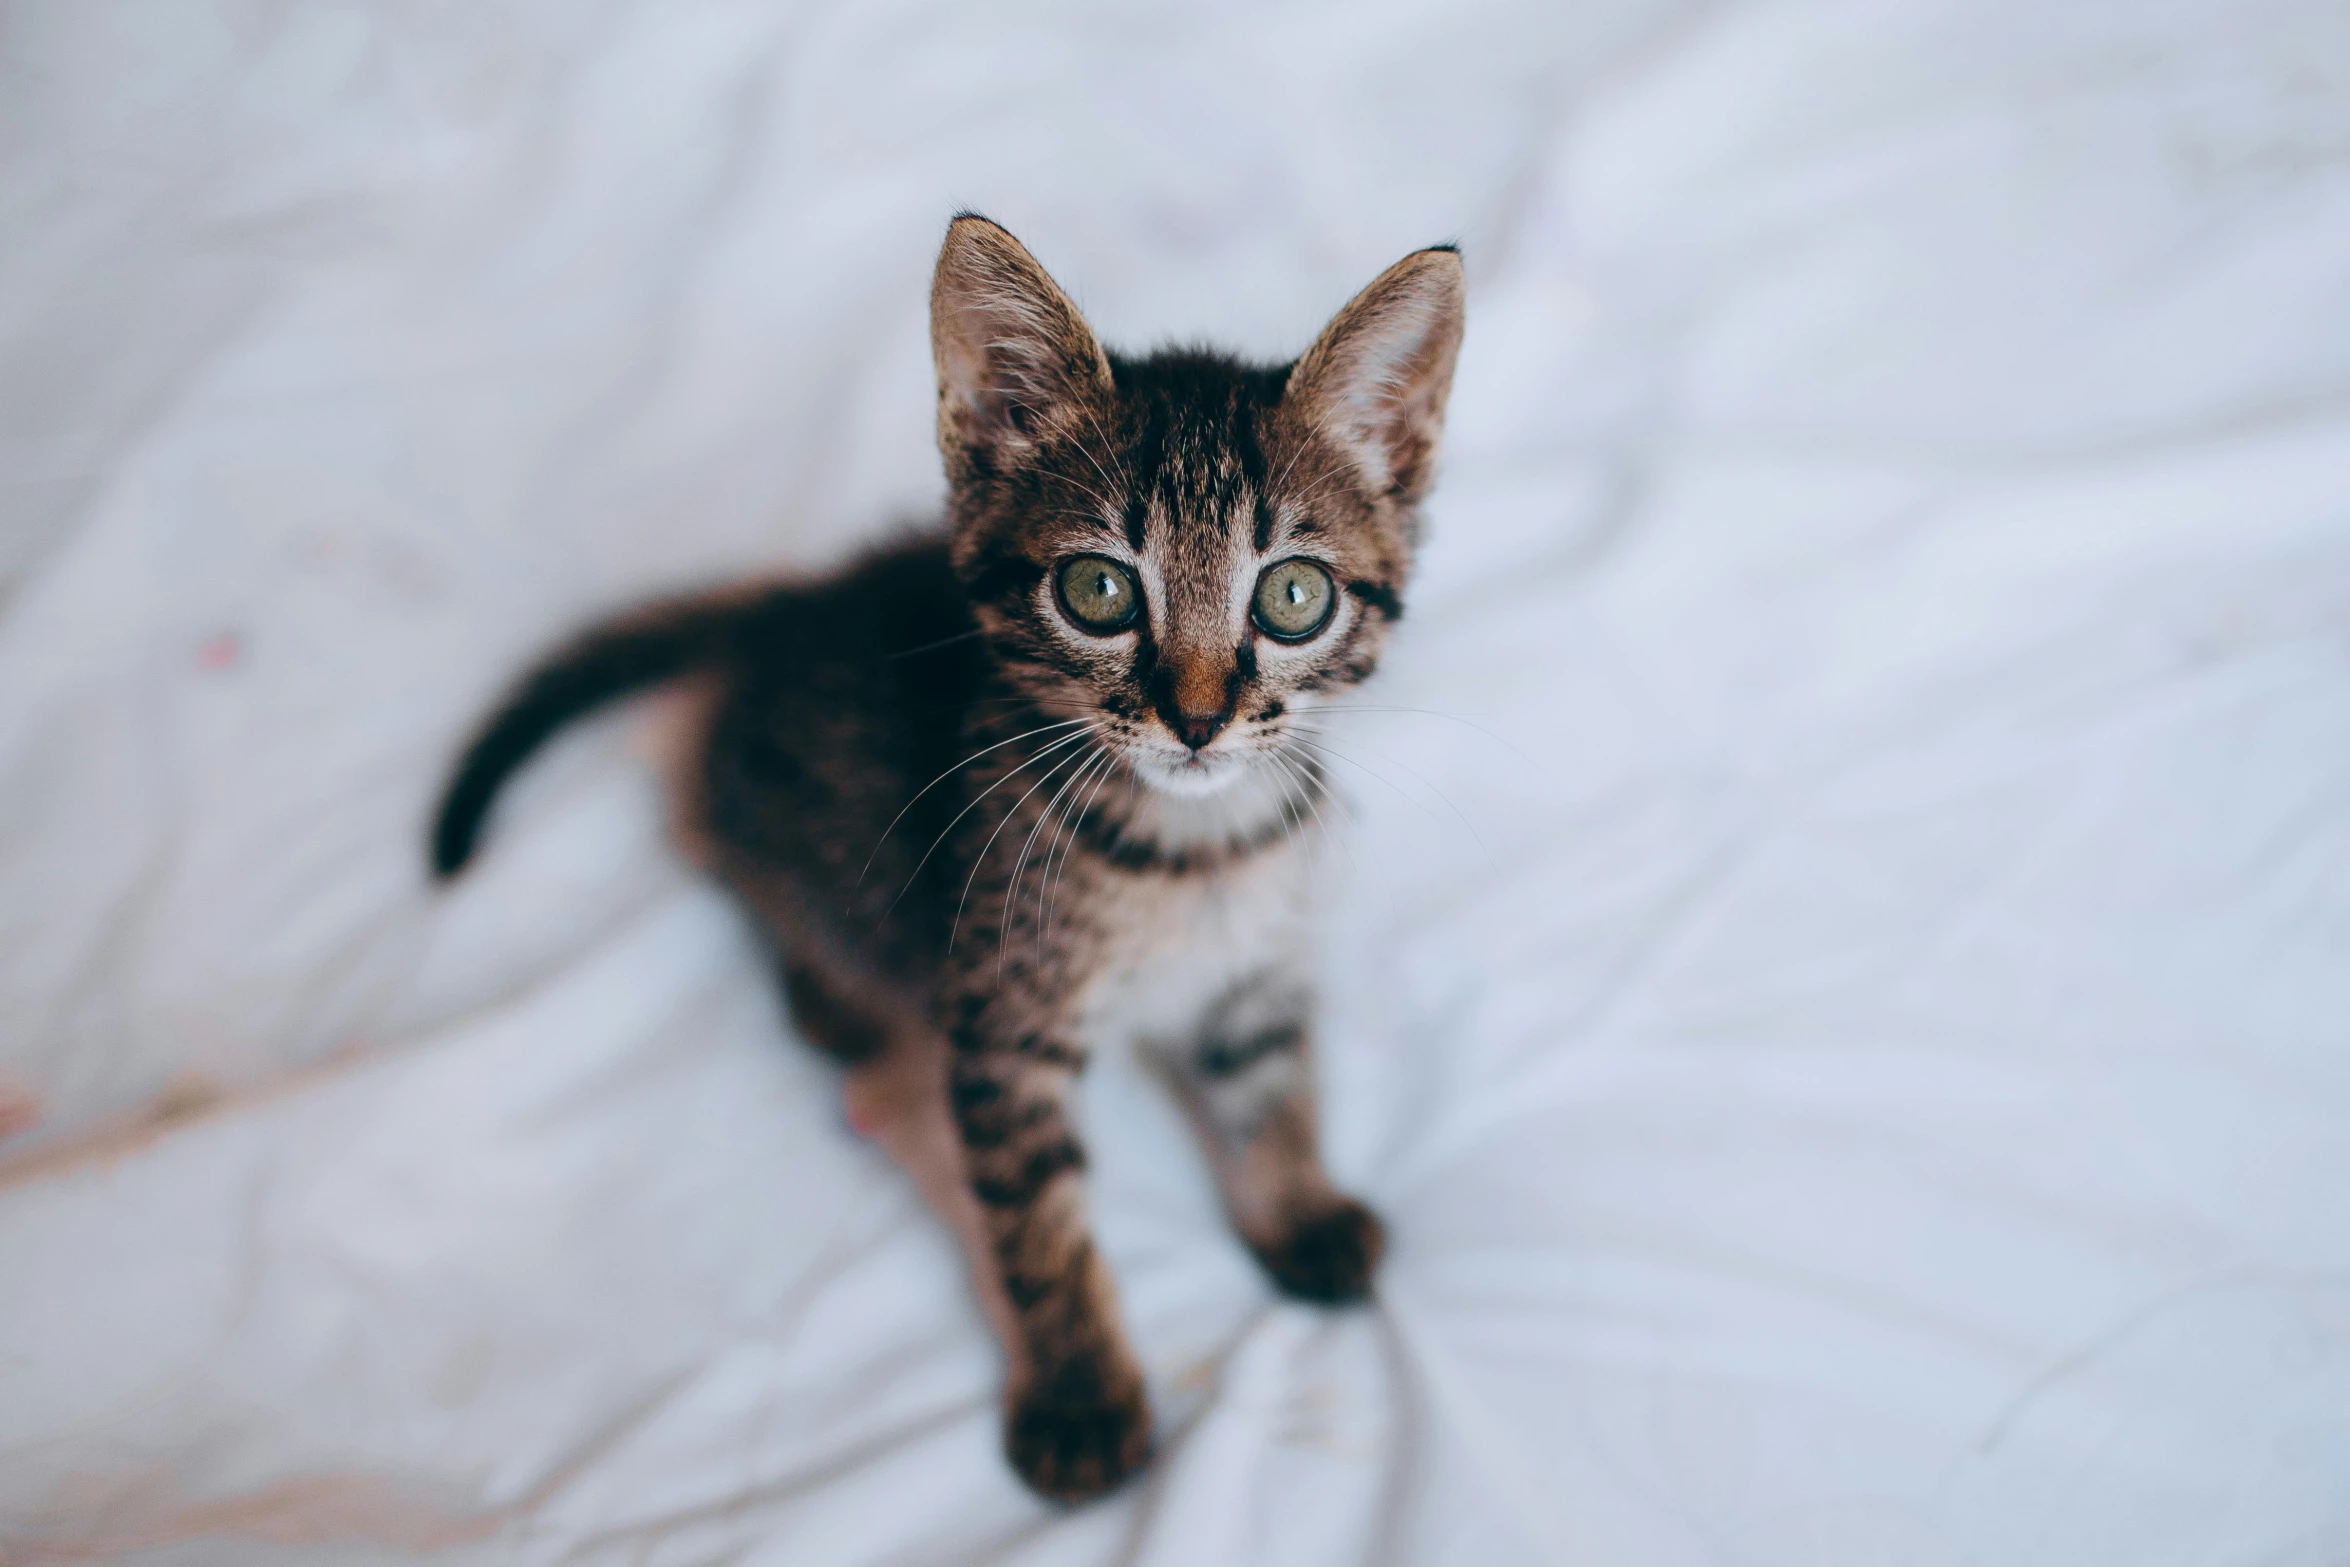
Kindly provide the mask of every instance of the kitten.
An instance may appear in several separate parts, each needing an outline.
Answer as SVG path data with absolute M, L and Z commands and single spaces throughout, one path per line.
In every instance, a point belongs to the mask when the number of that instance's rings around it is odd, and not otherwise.
M 698 853 L 759 919 L 800 1029 L 847 1066 L 850 1116 L 904 1165 L 959 1235 L 1008 1360 L 1006 1450 L 1038 1493 L 1071 1501 L 1109 1490 L 1145 1460 L 1150 1441 L 1144 1382 L 1084 1215 L 1085 1153 L 1072 1126 L 1073 1079 L 1095 1041 L 1130 1038 L 1166 1068 L 1197 1124 L 1236 1227 L 1278 1287 L 1312 1301 L 1365 1296 L 1384 1238 L 1374 1214 L 1335 1189 L 1319 1161 L 1311 1072 L 1311 847 L 1326 785 L 1311 719 L 1318 704 L 1369 676 L 1401 604 L 1463 324 L 1462 269 L 1449 246 L 1410 254 L 1352 300 L 1293 365 L 1266 368 L 1187 348 L 1134 359 L 1105 352 L 1069 299 L 1008 231 L 968 214 L 951 224 L 931 290 L 939 443 L 951 489 L 945 532 L 878 551 L 826 580 L 672 601 L 587 632 L 531 673 L 486 724 L 447 786 L 431 846 L 439 876 L 464 867 L 498 785 L 553 730 L 601 703 L 685 676 L 704 687 L 679 814 Z

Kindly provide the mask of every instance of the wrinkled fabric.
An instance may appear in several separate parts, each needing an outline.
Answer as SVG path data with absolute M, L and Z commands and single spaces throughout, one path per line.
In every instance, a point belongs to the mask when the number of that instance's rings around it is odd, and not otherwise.
M 0 32 L 0 1130 L 0 1556 L 12 1563 L 1852 1564 L 2341 1564 L 2350 1539 L 2350 13 L 2330 0 L 1231 7 L 49 4 L 15 5 Z M 1331 1313 L 1276 1299 L 1231 1235 L 1177 1113 L 1131 1061 L 1107 1054 L 1086 1082 L 1097 1220 L 1162 1417 L 1156 1465 L 1109 1502 L 1062 1512 L 1022 1492 L 997 1454 L 997 1361 L 946 1235 L 839 1115 L 837 1073 L 798 1044 L 739 916 L 670 851 L 644 709 L 564 737 L 501 803 L 483 862 L 446 893 L 424 880 L 421 824 L 453 747 L 520 661 L 585 616 L 674 585 L 823 565 L 936 509 L 925 282 L 946 217 L 966 204 L 1009 224 L 1121 345 L 1209 337 L 1279 357 L 1406 249 L 1461 239 L 1472 308 L 1427 547 L 1381 681 L 1348 702 L 1320 974 L 1328 1161 L 1392 1226 L 1375 1307 Z

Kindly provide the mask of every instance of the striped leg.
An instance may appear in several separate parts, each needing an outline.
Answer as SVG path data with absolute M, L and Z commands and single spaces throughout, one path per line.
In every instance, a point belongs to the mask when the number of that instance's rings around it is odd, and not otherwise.
M 959 1133 L 948 1106 L 948 1046 L 927 1013 L 914 1013 L 853 979 L 797 959 L 783 968 L 794 1021 L 819 1049 L 848 1066 L 843 1085 L 843 1108 L 852 1129 L 878 1146 L 913 1179 L 927 1206 L 954 1232 L 971 1262 L 975 1294 L 1001 1341 L 1012 1343 L 1015 1318 L 1003 1293 L 982 1213 L 972 1194 Z
M 1048 1027 L 1014 1025 L 1023 997 L 972 998 L 963 1025 L 954 1030 L 948 1093 L 985 1239 L 1011 1319 L 1006 1345 L 1010 1364 L 1005 1445 L 1012 1465 L 1036 1491 L 1059 1499 L 1079 1500 L 1110 1490 L 1148 1457 L 1150 1420 L 1142 1373 L 1122 1334 L 1113 1283 L 1087 1229 L 1083 1190 L 1084 1153 L 1074 1134 L 1068 1104 L 1082 1053 Z
M 1268 974 L 1240 985 L 1212 1012 L 1200 1036 L 1171 1063 L 1215 1167 L 1232 1220 L 1275 1283 L 1293 1297 L 1339 1304 L 1365 1297 L 1384 1244 L 1383 1226 L 1367 1207 L 1337 1191 L 1322 1166 L 1316 1143 L 1316 1114 L 1310 1062 L 1310 998 Z

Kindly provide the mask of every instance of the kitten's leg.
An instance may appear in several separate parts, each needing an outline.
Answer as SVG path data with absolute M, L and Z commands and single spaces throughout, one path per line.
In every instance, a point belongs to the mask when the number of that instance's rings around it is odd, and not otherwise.
M 1286 986 L 1275 976 L 1261 976 L 1236 988 L 1211 1014 L 1198 1039 L 1170 1055 L 1175 1077 L 1213 1161 L 1228 1209 L 1239 1231 L 1277 1286 L 1293 1296 L 1329 1304 L 1366 1297 L 1384 1244 L 1383 1226 L 1367 1207 L 1337 1191 L 1322 1165 L 1316 1142 L 1317 1120 L 1310 1060 L 1310 1000 L 1302 989 Z
M 804 958 L 785 956 L 778 960 L 782 981 L 794 1023 L 820 1051 L 845 1065 L 855 1066 L 883 1055 L 894 1031 L 879 1008 L 854 996 L 855 989 Z
M 1009 1461 L 1034 1490 L 1073 1501 L 1106 1492 L 1143 1463 L 1149 1448 L 1149 1415 L 1141 1370 L 1123 1338 L 1112 1283 L 1086 1229 L 1082 1155 L 1066 1102 L 1084 1056 L 1051 999 L 1079 989 L 1059 967 L 1049 983 L 1021 964 L 1000 990 L 992 940 L 982 938 L 948 980 L 948 994 L 969 998 L 950 1008 L 952 1027 L 899 1015 L 896 1005 L 799 955 L 785 960 L 782 972 L 796 1022 L 818 1047 L 851 1067 L 843 1098 L 850 1121 L 912 1175 L 928 1203 L 964 1242 L 978 1296 L 1004 1345 L 1008 1368 L 1006 1447 Z
M 1069 1100 L 1084 1055 L 1045 1001 L 1015 977 L 1009 991 L 963 989 L 948 1080 L 949 1098 L 988 1252 L 1013 1320 L 1005 1342 L 1010 1364 L 1006 1435 L 1007 1457 L 1030 1486 L 1048 1496 L 1075 1501 L 1110 1490 L 1145 1460 L 1149 1450 L 1149 1415 L 1142 1371 L 1123 1337 L 1112 1280 L 1089 1235 L 1084 1208 L 1084 1154 L 1071 1123 Z
M 971 1262 L 974 1290 L 1000 1341 L 1011 1345 L 1017 1320 L 1004 1291 L 981 1210 L 972 1193 L 958 1131 L 948 1108 L 946 1040 L 928 1022 L 863 991 L 855 983 L 803 960 L 786 960 L 782 972 L 795 1023 L 818 1049 L 849 1067 L 843 1085 L 844 1113 L 855 1132 L 873 1142 L 912 1178 L 926 1205 L 951 1229 Z

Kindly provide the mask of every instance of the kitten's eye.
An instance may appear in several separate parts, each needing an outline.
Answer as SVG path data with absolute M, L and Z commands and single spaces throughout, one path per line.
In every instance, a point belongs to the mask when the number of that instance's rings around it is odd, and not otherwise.
M 1254 617 L 1260 629 L 1279 640 L 1303 640 L 1320 630 L 1329 619 L 1335 602 L 1334 586 L 1328 572 L 1316 562 L 1301 558 L 1281 562 L 1267 569 L 1258 583 L 1254 600 Z
M 1066 561 L 1057 571 L 1056 584 L 1061 607 L 1079 627 L 1094 634 L 1107 635 L 1123 629 L 1136 620 L 1140 598 L 1133 577 L 1123 566 L 1102 557 L 1082 556 Z

